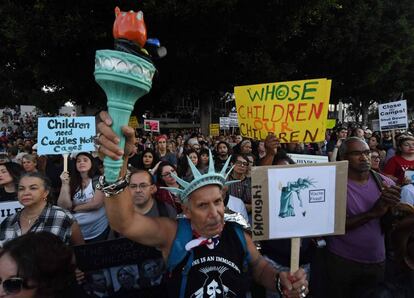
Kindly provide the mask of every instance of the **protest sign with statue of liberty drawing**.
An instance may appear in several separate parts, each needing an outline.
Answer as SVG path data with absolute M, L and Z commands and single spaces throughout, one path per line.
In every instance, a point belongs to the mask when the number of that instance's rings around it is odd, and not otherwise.
M 259 240 L 302 237 L 311 237 L 319 235 L 328 235 L 344 233 L 345 225 L 347 162 L 278 166 L 256 167 L 252 169 L 253 220 L 253 236 L 255 240 Z

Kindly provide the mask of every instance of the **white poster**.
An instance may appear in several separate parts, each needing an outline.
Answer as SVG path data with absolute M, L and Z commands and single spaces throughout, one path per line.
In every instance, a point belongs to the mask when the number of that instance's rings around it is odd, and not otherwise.
M 297 164 L 303 164 L 316 163 L 320 163 L 329 162 L 328 157 L 329 156 L 314 155 L 298 154 L 294 154 L 288 153 L 287 155 Z
M 291 168 L 274 168 L 268 170 L 269 212 L 269 238 L 274 239 L 321 235 L 334 233 L 335 227 L 335 185 L 336 169 L 333 164 L 332 166 L 311 167 Z
M 230 127 L 238 127 L 238 117 L 237 113 L 232 113 L 234 112 L 230 113 L 229 114 L 230 121 L 229 123 Z
M 406 100 L 402 100 L 400 101 L 392 102 L 383 104 L 379 104 L 378 107 L 380 126 L 381 131 L 387 130 L 400 129 L 405 129 L 408 127 L 407 108 Z
M 220 129 L 224 130 L 228 130 L 230 127 L 230 118 L 228 117 L 220 117 L 219 119 Z
M 23 208 L 23 204 L 22 206 L 19 201 L 6 201 L 0 203 L 0 223 L 7 217 L 14 214 Z

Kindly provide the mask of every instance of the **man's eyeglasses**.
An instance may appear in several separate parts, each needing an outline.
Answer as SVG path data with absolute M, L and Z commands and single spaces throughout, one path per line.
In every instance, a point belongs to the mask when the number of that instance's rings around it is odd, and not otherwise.
M 20 277 L 13 277 L 6 279 L 3 281 L 0 280 L 0 284 L 2 284 L 3 289 L 6 294 L 16 294 L 20 292 L 23 288 L 28 289 L 33 289 L 36 287 L 29 287 L 24 279 Z
M 360 156 L 364 155 L 369 157 L 371 156 L 371 152 L 370 150 L 366 150 L 364 151 L 351 151 L 347 153 L 347 155 L 354 156 Z
M 148 184 L 142 183 L 140 184 L 130 184 L 129 187 L 133 190 L 139 189 L 139 190 L 143 191 L 145 190 L 153 184 Z
M 249 165 L 249 163 L 247 162 L 245 162 L 238 160 L 235 162 L 236 165 L 245 167 Z

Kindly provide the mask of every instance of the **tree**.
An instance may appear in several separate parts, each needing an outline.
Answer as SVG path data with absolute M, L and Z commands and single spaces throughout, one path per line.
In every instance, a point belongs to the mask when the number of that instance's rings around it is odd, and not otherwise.
M 0 103 L 34 103 L 53 109 L 69 99 L 81 105 L 105 106 L 105 97 L 93 77 L 95 50 L 113 47 L 112 26 L 114 18 L 113 8 L 118 4 L 123 11 L 143 9 L 149 35 L 158 37 L 168 50 L 167 57 L 155 63 L 159 73 L 150 94 L 142 98 L 136 105 L 139 110 L 150 109 L 156 111 L 165 108 L 175 108 L 178 99 L 185 97 L 206 101 L 218 99 L 221 92 L 232 91 L 234 86 L 279 81 L 323 77 L 333 79 L 332 102 L 339 100 L 358 102 L 364 112 L 371 101 L 382 101 L 402 91 L 408 97 L 413 95 L 413 77 L 414 23 L 414 2 L 407 0 L 398 1 L 384 0 L 354 0 L 350 1 L 322 0 L 297 1 L 267 0 L 255 2 L 244 0 L 219 1 L 215 0 L 197 1 L 161 0 L 135 1 L 59 1 L 45 0 L 15 1 L 5 0 L 0 3 L 0 37 L 2 45 L 0 49 Z M 54 92 L 41 92 L 44 86 L 50 87 Z

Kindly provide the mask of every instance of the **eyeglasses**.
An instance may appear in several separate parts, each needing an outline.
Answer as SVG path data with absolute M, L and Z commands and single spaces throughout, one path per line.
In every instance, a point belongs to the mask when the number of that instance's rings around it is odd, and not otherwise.
M 364 155 L 367 156 L 371 156 L 371 151 L 369 150 L 365 150 L 363 151 L 351 151 L 347 153 L 347 155 L 354 156 L 360 156 Z
M 129 187 L 133 190 L 140 189 L 138 190 L 143 191 L 152 185 L 153 184 L 148 184 L 143 183 L 139 184 L 130 184 Z
M 36 287 L 29 287 L 24 279 L 20 277 L 12 277 L 7 279 L 6 279 L 3 281 L 0 280 L 0 284 L 2 284 L 3 289 L 6 294 L 16 294 L 20 292 L 23 288 L 29 289 L 33 289 Z
M 380 156 L 376 155 L 371 155 L 371 159 L 376 160 L 380 160 Z
M 161 177 L 164 177 L 162 178 L 167 177 L 171 177 L 171 173 L 174 173 L 175 175 L 175 171 L 172 171 L 161 175 Z
M 239 160 L 238 159 L 235 163 L 236 165 L 245 167 L 249 165 L 249 163 L 247 162 L 243 162 Z

